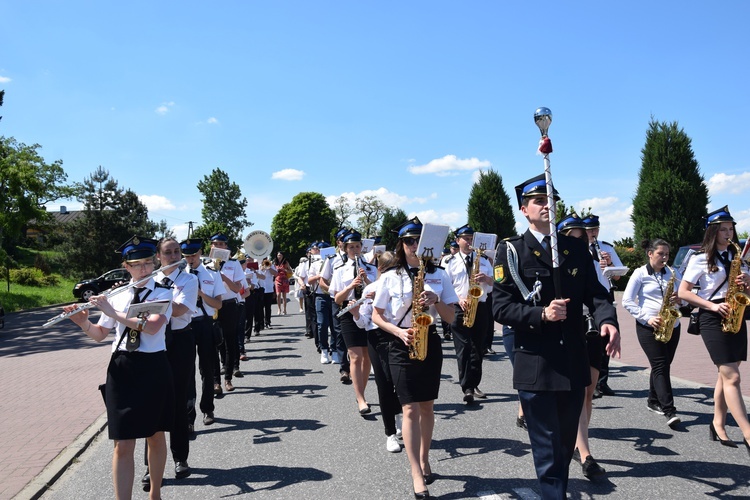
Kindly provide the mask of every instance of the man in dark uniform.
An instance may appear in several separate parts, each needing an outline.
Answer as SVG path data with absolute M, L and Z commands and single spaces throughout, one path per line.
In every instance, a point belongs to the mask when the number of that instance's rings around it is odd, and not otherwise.
M 583 320 L 582 306 L 586 303 L 603 337 L 609 335 L 608 354 L 619 355 L 619 334 L 615 308 L 608 299 L 608 293 L 598 281 L 585 244 L 581 240 L 560 235 L 558 240 L 561 298 L 556 298 L 549 240 L 550 229 L 548 201 L 544 176 L 540 175 L 515 187 L 520 210 L 531 226 L 524 234 L 501 242 L 497 250 L 494 270 L 493 313 L 495 320 L 515 330 L 515 358 L 513 380 L 525 415 L 542 499 L 564 499 L 566 495 L 569 465 L 574 451 L 578 423 L 586 386 L 590 384 L 590 372 L 584 333 L 581 327 Z

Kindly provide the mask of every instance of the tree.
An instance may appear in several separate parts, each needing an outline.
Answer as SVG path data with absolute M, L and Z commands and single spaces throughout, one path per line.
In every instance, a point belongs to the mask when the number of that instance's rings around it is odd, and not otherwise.
M 0 90 L 0 108 L 3 104 L 4 96 L 5 91 L 4 90 Z M 2 120 L 2 116 L 0 116 L 0 120 Z
M 174 238 L 175 234 L 173 230 L 170 229 L 166 220 L 162 218 L 157 225 L 156 233 L 157 239 L 168 238 Z
M 562 199 L 561 199 L 556 202 L 556 223 L 559 223 L 563 217 L 569 215 L 570 211 L 575 211 L 577 216 L 582 219 L 592 214 L 591 207 L 586 208 L 579 211 L 575 209 L 572 205 L 568 207 Z
M 383 215 L 386 209 L 386 205 L 376 197 L 371 194 L 362 198 L 357 198 L 355 202 L 355 206 L 360 215 L 357 221 L 360 233 L 365 237 L 372 237 L 376 231 L 378 223 L 382 220 Z
M 304 192 L 296 194 L 289 203 L 284 204 L 272 220 L 271 231 L 271 236 L 274 241 L 274 251 L 282 251 L 293 266 L 297 264 L 300 257 L 304 256 L 307 247 L 312 241 L 329 240 L 331 233 L 338 227 L 336 215 L 326 201 L 322 194 L 313 192 Z
M 380 244 L 385 245 L 388 250 L 394 250 L 399 236 L 391 230 L 399 226 L 407 220 L 407 214 L 401 208 L 386 208 L 383 214 L 380 232 L 381 240 Z
M 148 210 L 133 191 L 122 189 L 105 168 L 99 167 L 82 183 L 77 185 L 78 192 L 77 199 L 84 205 L 83 216 L 66 227 L 66 237 L 63 248 L 67 255 L 72 270 L 84 276 L 98 275 L 111 268 L 118 267 L 122 259 L 114 250 L 134 235 L 153 237 L 159 226 L 148 219 Z
M 0 137 L 0 246 L 9 250 L 23 239 L 23 230 L 30 220 L 41 226 L 52 220 L 45 208 L 46 203 L 70 196 L 74 193 L 73 188 L 65 183 L 67 176 L 62 167 L 62 160 L 58 160 L 50 164 L 46 163 L 38 152 L 41 146 L 37 144 L 30 146 L 18 142 L 13 138 Z
M 349 202 L 348 198 L 344 196 L 340 196 L 335 200 L 334 204 L 333 209 L 336 219 L 337 227 L 343 227 L 348 225 L 348 221 L 349 217 L 353 215 L 355 211 Z
M 504 189 L 501 176 L 491 168 L 488 172 L 480 171 L 479 179 L 471 188 L 468 203 L 468 223 L 474 230 L 485 233 L 495 234 L 501 239 L 516 235 L 515 220 L 509 197 Z
M 652 116 L 646 136 L 646 142 L 641 152 L 642 165 L 639 174 L 639 184 L 634 198 L 631 219 L 634 223 L 635 241 L 639 242 L 644 239 L 663 238 L 675 248 L 684 245 L 702 241 L 704 226 L 701 217 L 705 215 L 708 202 L 708 190 L 691 146 L 691 140 L 676 122 L 668 123 L 655 121 Z
M 206 175 L 203 180 L 199 181 L 197 186 L 202 195 L 203 206 L 201 213 L 204 225 L 213 224 L 215 228 L 219 226 L 229 239 L 228 245 L 230 249 L 237 249 L 243 243 L 242 233 L 245 227 L 254 225 L 246 219 L 247 198 L 242 197 L 240 187 L 235 183 L 230 181 L 228 174 L 217 167 L 210 175 Z M 195 233 L 203 235 L 205 231 L 201 231 L 200 227 L 195 229 Z M 207 235 L 209 236 L 215 234 L 215 232 Z

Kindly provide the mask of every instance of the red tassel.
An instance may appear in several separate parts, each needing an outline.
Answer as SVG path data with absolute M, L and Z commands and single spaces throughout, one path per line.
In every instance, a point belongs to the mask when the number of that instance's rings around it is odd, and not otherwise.
M 543 154 L 548 154 L 552 152 L 553 152 L 551 141 L 548 136 L 544 136 L 540 141 L 538 151 Z

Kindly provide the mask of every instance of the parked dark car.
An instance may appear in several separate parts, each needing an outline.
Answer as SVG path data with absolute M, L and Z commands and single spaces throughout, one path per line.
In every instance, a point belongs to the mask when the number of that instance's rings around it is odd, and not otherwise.
M 107 272 L 98 278 L 83 280 L 76 284 L 73 290 L 73 296 L 86 303 L 91 297 L 107 290 L 119 282 L 124 281 L 129 281 L 131 277 L 128 271 L 123 268 L 119 268 Z

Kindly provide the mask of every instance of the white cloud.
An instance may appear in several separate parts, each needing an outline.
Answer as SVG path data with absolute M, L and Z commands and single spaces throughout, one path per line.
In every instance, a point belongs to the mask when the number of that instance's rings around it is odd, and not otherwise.
M 463 225 L 466 214 L 462 212 L 440 212 L 432 209 L 423 211 L 413 212 L 408 213 L 408 218 L 417 216 L 422 223 L 432 223 L 436 224 L 447 225 L 454 229 L 460 225 Z
M 174 232 L 176 240 L 181 241 L 187 238 L 189 226 L 188 224 L 179 224 L 169 228 Z
M 155 109 L 155 112 L 160 115 L 164 115 L 168 113 L 170 110 L 175 104 L 173 101 L 169 101 L 171 102 L 166 102 L 161 104 L 160 106 Z
M 272 179 L 274 180 L 297 181 L 302 180 L 306 172 L 300 170 L 294 169 L 285 169 L 272 173 Z
M 433 193 L 426 197 L 419 197 L 411 198 L 407 196 L 391 192 L 387 188 L 381 187 L 376 190 L 365 190 L 358 193 L 351 192 L 347 192 L 336 195 L 330 195 L 325 198 L 331 208 L 337 199 L 342 196 L 348 199 L 349 203 L 353 206 L 357 198 L 363 198 L 367 196 L 374 196 L 386 205 L 390 207 L 402 208 L 412 204 L 423 204 L 427 203 L 431 200 L 437 199 L 437 194 Z
M 4 76 L 0 76 L 0 83 L 8 83 L 12 81 L 13 80 L 9 77 Z
M 625 205 L 616 197 L 608 197 L 604 198 L 592 198 L 581 200 L 573 205 L 579 213 L 590 208 L 592 213 L 599 217 L 601 227 L 600 232 L 601 239 L 613 243 L 613 240 L 617 240 L 627 237 L 632 237 L 634 234 L 633 224 L 630 217 L 632 213 L 633 208 L 632 204 Z
M 457 175 L 461 171 L 468 171 L 491 167 L 491 163 L 487 160 L 481 161 L 477 158 L 463 159 L 459 159 L 454 155 L 447 155 L 441 158 L 432 160 L 425 165 L 411 166 L 407 168 L 409 172 L 416 175 L 427 174 L 435 174 L 439 176 Z
M 176 209 L 175 205 L 168 199 L 166 197 L 158 195 L 139 195 L 138 197 L 142 203 L 144 203 L 149 210 L 149 211 L 172 210 Z
M 737 195 L 747 191 L 750 189 L 750 172 L 744 172 L 738 175 L 732 174 L 727 174 L 721 173 L 715 174 L 708 179 L 707 184 L 710 196 L 713 197 L 714 195 L 726 193 Z
M 214 117 L 210 117 L 207 121 L 208 124 L 217 124 L 219 123 L 218 119 Z

